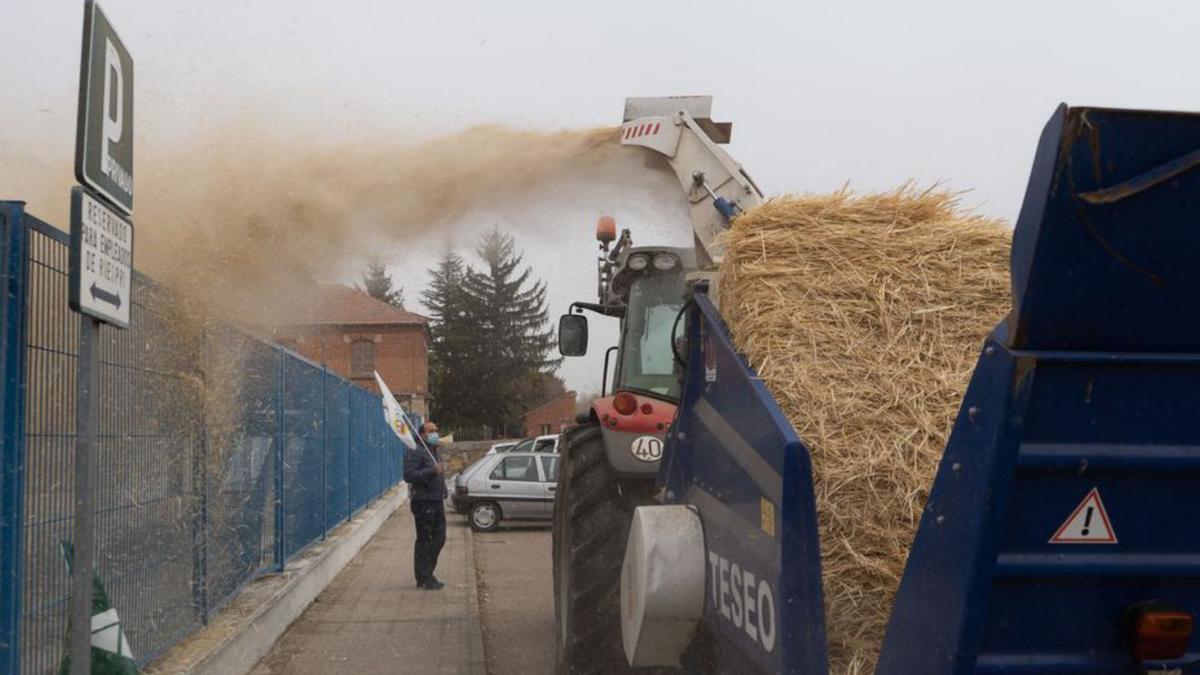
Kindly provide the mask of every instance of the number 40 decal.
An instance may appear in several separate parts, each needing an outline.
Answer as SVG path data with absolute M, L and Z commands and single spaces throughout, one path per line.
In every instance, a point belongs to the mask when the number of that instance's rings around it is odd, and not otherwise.
M 643 436 L 634 440 L 631 446 L 631 453 L 636 459 L 646 462 L 653 462 L 661 459 L 663 450 L 663 441 L 655 436 Z

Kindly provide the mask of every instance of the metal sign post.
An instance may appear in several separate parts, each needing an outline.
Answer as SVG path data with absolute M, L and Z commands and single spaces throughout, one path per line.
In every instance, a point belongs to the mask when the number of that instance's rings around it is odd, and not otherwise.
M 85 186 L 72 189 L 69 285 L 70 309 L 80 313 L 80 332 L 77 361 L 75 486 L 69 651 L 72 675 L 91 675 L 94 546 L 95 542 L 94 450 L 98 424 L 96 398 L 99 363 L 97 347 L 101 322 L 128 329 L 131 319 L 133 224 L 122 215 L 133 213 L 133 60 L 95 0 L 85 1 L 76 146 L 76 176 Z
M 71 675 L 91 675 L 91 655 L 92 579 L 94 560 L 94 495 L 92 491 L 93 466 L 92 457 L 97 424 L 94 397 L 97 368 L 96 345 L 99 329 L 99 321 L 81 313 L 78 363 L 77 363 L 75 480 L 74 485 L 75 492 L 70 617 L 70 649 Z

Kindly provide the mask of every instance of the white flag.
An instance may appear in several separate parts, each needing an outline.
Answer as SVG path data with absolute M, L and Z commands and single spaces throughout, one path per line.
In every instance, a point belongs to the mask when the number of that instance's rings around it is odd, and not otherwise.
M 384 415 L 389 425 L 408 449 L 416 449 L 416 444 L 413 438 L 413 431 L 409 424 L 407 416 L 377 371 L 375 371 L 374 375 L 380 390 L 383 406 Z

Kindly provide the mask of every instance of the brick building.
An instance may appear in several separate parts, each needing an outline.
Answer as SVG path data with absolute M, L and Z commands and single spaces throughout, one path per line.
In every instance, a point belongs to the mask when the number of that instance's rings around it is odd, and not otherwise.
M 576 392 L 569 391 L 525 413 L 521 417 L 526 436 L 550 434 L 557 434 L 567 427 L 573 424 L 576 410 Z
M 396 398 L 405 409 L 423 416 L 428 416 L 428 358 L 429 336 L 427 318 L 392 306 L 356 289 L 340 285 L 319 286 L 319 297 L 303 322 L 278 330 L 279 342 L 312 360 L 321 363 L 362 387 L 379 392 L 372 373 L 377 370 Z

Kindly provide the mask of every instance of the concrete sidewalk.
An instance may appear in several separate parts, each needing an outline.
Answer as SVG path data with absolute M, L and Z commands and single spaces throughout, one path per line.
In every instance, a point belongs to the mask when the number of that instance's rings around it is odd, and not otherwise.
M 447 586 L 439 592 L 416 590 L 412 569 L 414 530 L 411 512 L 406 504 L 388 519 L 371 541 L 277 642 L 270 654 L 252 671 L 256 675 L 323 675 L 327 673 L 384 674 L 483 674 L 485 670 L 471 533 L 461 518 L 447 518 L 447 541 L 435 573 Z

